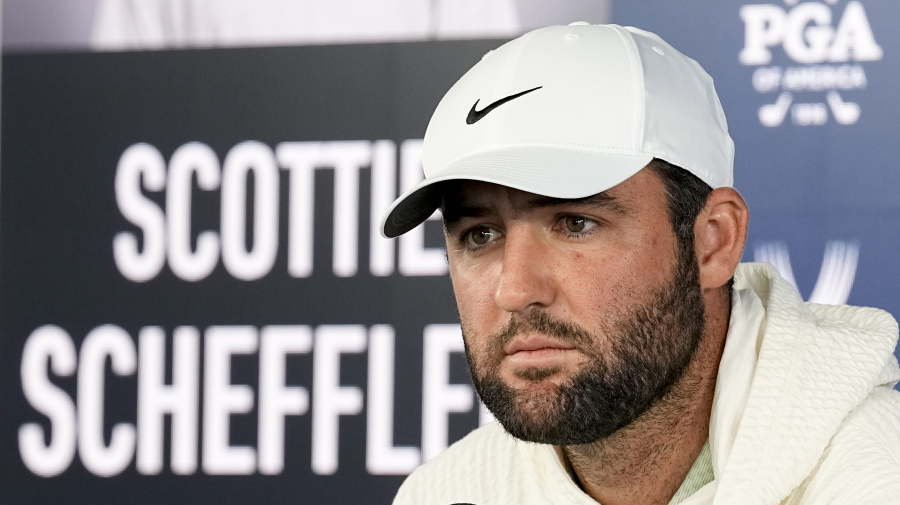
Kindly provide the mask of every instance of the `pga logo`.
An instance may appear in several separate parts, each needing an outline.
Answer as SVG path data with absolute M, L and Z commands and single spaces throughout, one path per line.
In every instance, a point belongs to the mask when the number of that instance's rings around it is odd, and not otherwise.
M 884 51 L 876 42 L 862 4 L 857 1 L 851 1 L 847 5 L 836 27 L 832 27 L 833 15 L 831 7 L 822 3 L 803 3 L 787 11 L 777 5 L 746 5 L 741 8 L 740 15 L 745 24 L 745 45 L 739 56 L 740 62 L 745 65 L 765 65 L 771 63 L 772 55 L 769 47 L 781 44 L 786 54 L 797 63 L 810 64 L 829 62 L 866 61 L 881 60 Z M 788 5 L 796 4 L 798 0 L 786 1 Z M 829 0 L 827 4 L 835 4 L 837 0 Z
M 857 62 L 881 61 L 884 52 L 876 41 L 863 4 L 858 1 L 849 1 L 841 13 L 835 10 L 836 0 L 798 4 L 798 0 L 785 0 L 786 7 L 770 4 L 744 5 L 739 12 L 745 26 L 744 46 L 738 56 L 739 61 L 745 66 L 758 66 L 753 76 L 753 87 L 760 93 L 780 91 L 774 102 L 763 105 L 758 112 L 760 123 L 768 127 L 780 126 L 790 111 L 792 123 L 799 126 L 825 125 L 831 115 L 838 124 L 849 125 L 857 122 L 861 112 L 858 104 L 844 100 L 839 92 L 865 88 L 867 82 L 864 68 Z M 792 67 L 769 66 L 773 59 L 773 49 L 779 46 L 791 61 Z M 814 102 L 804 103 L 797 100 L 797 92 L 825 92 L 824 101 L 821 96 Z

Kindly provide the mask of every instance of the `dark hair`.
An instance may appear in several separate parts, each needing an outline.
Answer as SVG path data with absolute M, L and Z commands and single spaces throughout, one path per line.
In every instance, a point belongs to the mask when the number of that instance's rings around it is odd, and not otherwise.
M 684 169 L 658 158 L 654 158 L 647 167 L 660 178 L 665 187 L 669 215 L 677 241 L 679 255 L 694 255 L 694 224 L 708 197 L 712 190 L 710 186 L 691 173 Z M 733 278 L 727 282 L 725 286 L 729 295 L 733 284 Z

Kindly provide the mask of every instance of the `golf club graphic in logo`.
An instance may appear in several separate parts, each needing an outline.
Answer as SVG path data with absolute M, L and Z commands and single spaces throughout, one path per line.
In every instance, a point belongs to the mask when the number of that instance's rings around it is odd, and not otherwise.
M 859 253 L 859 242 L 829 241 L 826 245 L 823 262 L 816 282 L 808 301 L 815 303 L 838 305 L 846 303 L 851 291 L 857 268 Z M 754 261 L 771 263 L 778 272 L 797 289 L 797 284 L 793 274 L 787 246 L 784 242 L 764 242 L 754 245 Z
M 830 118 L 840 125 L 851 125 L 857 122 L 861 114 L 860 106 L 844 96 L 867 86 L 866 71 L 861 62 L 881 61 L 884 52 L 876 41 L 862 3 L 850 0 L 841 10 L 838 0 L 799 3 L 795 0 L 785 0 L 785 7 L 771 4 L 745 5 L 739 10 L 745 29 L 744 46 L 738 57 L 742 65 L 756 67 L 752 77 L 752 85 L 757 92 L 768 98 L 758 111 L 759 122 L 765 127 L 779 127 L 790 116 L 791 123 L 798 126 L 813 126 L 827 124 Z M 772 63 L 786 60 L 786 66 Z

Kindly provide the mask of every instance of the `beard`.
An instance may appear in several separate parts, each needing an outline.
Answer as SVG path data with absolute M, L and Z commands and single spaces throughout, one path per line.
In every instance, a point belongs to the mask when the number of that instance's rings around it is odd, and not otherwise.
M 509 434 L 522 440 L 563 446 L 587 444 L 603 440 L 632 423 L 668 393 L 683 375 L 696 353 L 704 328 L 704 306 L 697 262 L 692 250 L 680 250 L 673 280 L 650 294 L 645 303 L 627 309 L 614 321 L 600 321 L 607 339 L 595 335 L 576 324 L 559 320 L 540 310 L 532 311 L 521 317 L 514 317 L 499 331 L 489 336 L 487 347 L 483 352 L 474 355 L 466 337 L 466 354 L 475 387 L 483 402 Z M 499 377 L 499 368 L 504 355 L 503 346 L 518 334 L 530 331 L 552 336 L 577 348 L 589 358 L 586 364 L 575 376 L 561 384 L 550 383 L 520 391 L 510 386 Z M 561 371 L 561 367 L 519 369 L 515 375 L 536 384 Z M 463 325 L 463 335 L 470 334 Z

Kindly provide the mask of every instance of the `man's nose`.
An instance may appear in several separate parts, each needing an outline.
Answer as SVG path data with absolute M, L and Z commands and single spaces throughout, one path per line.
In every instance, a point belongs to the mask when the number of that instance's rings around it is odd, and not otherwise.
M 495 302 L 502 310 L 513 313 L 524 311 L 532 306 L 545 307 L 552 303 L 556 295 L 556 285 L 552 277 L 554 266 L 551 252 L 552 246 L 544 241 L 539 232 L 533 229 L 526 223 L 520 226 L 513 226 L 506 230 L 502 270 L 495 291 Z

